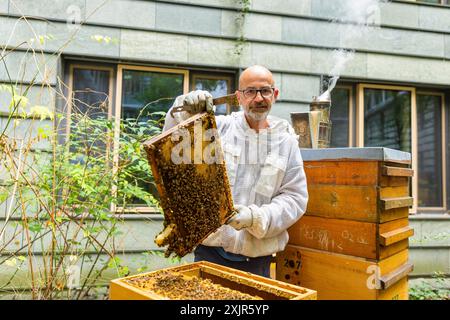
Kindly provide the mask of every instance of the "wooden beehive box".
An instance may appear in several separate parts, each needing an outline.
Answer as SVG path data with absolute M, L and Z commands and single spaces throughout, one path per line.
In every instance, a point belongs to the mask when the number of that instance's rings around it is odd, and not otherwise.
M 408 286 L 407 275 L 412 271 L 413 267 L 408 261 L 408 250 L 404 250 L 386 259 L 379 261 L 349 256 L 296 246 L 288 245 L 284 252 L 277 254 L 276 278 L 289 283 L 310 288 L 317 291 L 318 300 L 408 300 Z
M 311 300 L 316 299 L 316 291 L 272 279 L 259 276 L 246 272 L 203 261 L 180 266 L 174 267 L 128 277 L 112 280 L 110 286 L 109 296 L 111 300 L 154 300 L 169 299 L 163 295 L 150 291 L 143 290 L 135 286 L 130 285 L 127 280 L 133 279 L 167 271 L 174 272 L 190 277 L 197 277 L 203 279 L 209 279 L 214 283 L 226 288 L 238 291 L 242 293 L 261 298 L 265 300 Z
M 216 126 L 214 115 L 207 113 L 202 113 L 192 117 L 158 136 L 144 143 L 144 145 L 160 197 L 160 203 L 164 213 L 164 229 L 158 236 L 155 241 L 160 246 L 168 245 L 166 252 L 167 256 L 174 252 L 181 257 L 190 252 L 210 234 L 216 230 L 228 220 L 234 213 L 233 202 L 219 137 L 215 132 Z
M 404 218 L 380 224 L 340 219 L 331 219 L 305 215 L 295 224 L 288 230 L 290 238 L 288 243 L 295 245 L 327 251 L 378 260 L 383 259 L 408 248 L 409 244 L 408 238 L 414 234 L 413 228 L 409 226 L 408 218 Z
M 410 154 L 405 152 L 384 148 L 338 148 L 313 150 L 301 149 L 308 184 L 309 198 L 306 215 L 316 216 L 335 219 L 343 219 L 366 222 L 381 223 L 408 217 L 409 207 L 413 205 L 413 199 L 410 195 L 410 178 L 413 174 Z
M 409 196 L 409 180 L 413 173 L 410 167 L 410 155 L 404 152 L 383 148 L 346 148 L 340 149 L 302 150 L 305 171 L 308 183 L 309 199 L 305 215 L 289 229 L 290 244 L 316 249 L 372 259 L 383 259 L 408 248 L 408 238 L 414 234 L 414 230 L 409 226 L 408 215 L 413 198 Z

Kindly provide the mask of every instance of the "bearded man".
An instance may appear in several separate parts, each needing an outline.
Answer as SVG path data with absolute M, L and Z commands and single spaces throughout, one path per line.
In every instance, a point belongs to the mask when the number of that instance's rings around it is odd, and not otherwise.
M 308 195 L 302 158 L 298 144 L 298 139 L 288 121 L 268 115 L 280 94 L 275 85 L 272 73 L 263 66 L 256 65 L 248 68 L 240 75 L 239 88 L 236 92 L 242 111 L 223 116 L 216 116 L 217 127 L 224 153 L 235 208 L 238 212 L 230 221 L 208 237 L 194 250 L 194 261 L 204 260 L 264 276 L 269 278 L 271 258 L 274 254 L 285 249 L 289 238 L 287 229 L 297 221 L 305 212 L 308 199 Z M 196 113 L 213 110 L 212 96 L 209 92 L 199 90 L 177 97 L 173 107 L 183 104 L 190 112 L 182 112 L 174 118 L 169 110 L 166 117 L 164 130 L 171 128 L 179 122 Z

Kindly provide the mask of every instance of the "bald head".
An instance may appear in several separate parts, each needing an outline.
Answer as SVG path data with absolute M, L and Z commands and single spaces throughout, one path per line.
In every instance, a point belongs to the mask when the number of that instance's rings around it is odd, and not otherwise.
M 269 71 L 266 67 L 259 65 L 255 65 L 250 67 L 249 67 L 242 72 L 239 79 L 239 89 L 243 89 L 247 88 L 249 83 L 255 81 L 263 81 L 267 82 L 270 86 L 274 86 L 274 83 L 273 76 L 270 70 Z
M 252 129 L 264 128 L 268 127 L 267 117 L 271 109 L 272 105 L 278 97 L 280 91 L 275 86 L 275 85 L 272 73 L 265 67 L 260 65 L 254 65 L 244 70 L 239 79 L 239 90 L 236 90 L 236 95 L 240 104 L 243 108 L 246 119 Z

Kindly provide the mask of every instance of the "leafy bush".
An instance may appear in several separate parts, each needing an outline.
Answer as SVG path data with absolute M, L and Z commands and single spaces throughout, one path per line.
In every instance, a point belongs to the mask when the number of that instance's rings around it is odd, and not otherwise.
M 144 141 L 161 132 L 161 119 L 161 114 L 144 121 L 133 119 L 120 121 L 120 128 L 116 128 L 115 119 L 93 118 L 74 112 L 69 119 L 62 114 L 54 115 L 50 108 L 42 106 L 27 108 L 28 100 L 25 95 L 17 95 L 17 89 L 11 86 L 3 86 L 0 90 L 6 90 L 11 94 L 10 113 L 6 127 L 0 133 L 1 170 L 7 175 L 0 187 L 0 203 L 3 207 L 4 224 L 0 226 L 0 237 L 5 240 L 0 244 L 0 269 L 7 270 L 8 278 L 0 283 L 0 292 L 5 293 L 26 293 L 31 283 L 31 296 L 36 299 L 75 298 L 85 298 L 112 277 L 125 276 L 130 272 L 129 268 L 120 258 L 116 251 L 116 242 L 121 233 L 121 214 L 129 204 L 137 199 L 158 209 L 158 202 L 148 188 L 154 181 L 142 147 Z M 22 130 L 20 122 L 32 122 L 22 137 L 18 139 L 17 130 Z M 62 125 L 70 122 L 70 133 L 66 135 L 66 128 Z M 117 212 L 113 209 L 121 207 L 123 211 Z

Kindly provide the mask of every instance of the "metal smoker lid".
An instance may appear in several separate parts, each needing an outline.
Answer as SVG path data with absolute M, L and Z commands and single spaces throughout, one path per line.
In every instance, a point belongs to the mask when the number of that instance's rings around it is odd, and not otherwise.
M 321 104 L 331 104 L 331 95 L 329 91 L 327 90 L 318 97 L 316 96 L 313 97 L 312 105 Z

